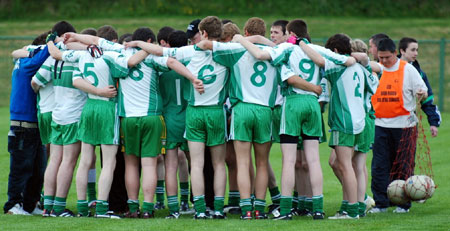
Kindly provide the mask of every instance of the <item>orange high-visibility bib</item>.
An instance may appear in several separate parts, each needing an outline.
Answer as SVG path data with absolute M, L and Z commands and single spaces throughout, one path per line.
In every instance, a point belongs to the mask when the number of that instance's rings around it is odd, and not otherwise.
M 408 115 L 411 113 L 404 108 L 403 96 L 403 92 L 404 68 L 407 62 L 403 60 L 400 60 L 399 69 L 394 72 L 383 71 L 376 93 L 372 97 L 371 101 L 374 109 L 376 118 L 393 118 L 399 116 Z

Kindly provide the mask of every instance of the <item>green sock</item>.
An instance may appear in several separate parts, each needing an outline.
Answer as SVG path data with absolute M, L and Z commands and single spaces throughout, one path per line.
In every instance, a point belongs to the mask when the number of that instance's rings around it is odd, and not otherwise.
M 311 211 L 315 212 L 319 212 L 323 213 L 323 195 L 318 195 L 320 196 L 313 196 L 312 201 L 313 199 L 313 210 Z
M 239 206 L 240 195 L 239 191 L 229 191 L 228 205 L 233 206 Z
M 157 182 L 156 193 L 156 198 L 157 202 L 162 202 L 160 203 L 164 204 L 164 192 L 165 194 L 164 183 L 166 181 L 162 180 L 158 180 Z
M 341 204 L 341 206 L 339 210 L 339 213 L 344 213 L 342 212 L 347 211 L 348 202 L 347 200 L 343 200 Z
M 304 210 L 306 209 L 305 204 L 306 196 L 299 196 L 298 199 L 298 209 L 300 210 Z
M 313 202 L 312 198 L 307 197 L 305 200 L 305 206 L 308 211 L 312 211 L 313 209 Z
M 181 197 L 180 200 L 183 201 L 188 202 L 189 198 L 189 182 L 180 182 L 180 193 Z
M 169 210 L 170 214 L 171 213 L 179 212 L 179 204 L 177 195 L 173 195 L 175 196 L 168 196 L 167 198 Z
M 107 201 L 103 200 L 98 200 L 96 206 L 96 214 L 102 215 L 106 214 L 109 208 L 109 203 Z
M 92 183 L 88 183 L 87 189 L 87 193 L 88 199 L 89 202 L 97 200 L 96 195 L 96 183 L 94 182 L 90 182 Z
M 130 200 L 130 198 L 127 202 L 129 209 L 130 212 L 133 213 L 139 210 L 139 200 Z
M 194 207 L 196 211 L 196 214 L 199 215 L 201 213 L 205 213 L 206 211 L 205 196 L 203 195 L 199 195 L 201 196 L 194 196 Z
M 144 201 L 143 204 L 143 205 L 142 209 L 143 213 L 147 212 L 151 214 L 153 213 L 154 207 L 154 203 Z
M 280 203 L 280 212 L 282 216 L 289 214 L 291 212 L 292 204 L 292 196 L 281 196 Z
M 263 213 L 265 212 L 266 202 L 265 200 L 257 199 L 255 199 L 254 205 L 254 209 L 255 211 L 259 211 Z
M 65 209 L 66 205 L 66 198 L 56 197 L 55 198 L 53 209 L 56 214 L 62 213 Z
M 77 202 L 77 206 L 78 214 L 82 215 L 83 216 L 88 216 L 89 214 L 88 201 L 86 200 L 78 200 Z
M 247 198 L 245 199 L 241 199 L 240 201 L 241 213 L 244 217 L 248 211 L 252 211 L 252 207 L 251 198 Z
M 53 208 L 55 197 L 56 196 L 51 196 L 47 195 L 46 197 L 44 194 L 44 209 L 50 212 Z
M 350 204 L 350 202 L 347 207 L 347 212 L 350 217 L 354 217 L 353 218 L 358 216 L 359 212 L 358 213 L 358 208 L 359 204 L 357 203 Z
M 224 197 L 220 197 L 216 196 L 214 198 L 214 208 L 215 212 L 219 212 L 220 213 L 223 215 L 224 199 Z
M 272 203 L 278 205 L 280 204 L 280 201 L 281 195 L 278 187 L 273 187 L 275 188 L 270 188 L 269 190 L 271 197 Z
M 298 206 L 298 192 L 296 191 L 294 191 L 293 196 L 293 201 L 292 208 L 297 208 Z
M 365 216 L 366 204 L 363 202 L 358 202 L 358 212 L 360 216 Z

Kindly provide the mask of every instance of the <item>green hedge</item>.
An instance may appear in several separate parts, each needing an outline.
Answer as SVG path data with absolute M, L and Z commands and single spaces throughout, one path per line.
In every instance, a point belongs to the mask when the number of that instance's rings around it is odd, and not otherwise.
M 376 1 L 370 0 L 279 0 L 274 1 L 262 0 L 256 1 L 234 0 L 220 0 L 212 1 L 194 0 L 109 0 L 105 1 L 77 0 L 70 1 L 65 0 L 32 1 L 18 0 L 0 0 L 0 19 L 31 19 L 37 17 L 50 19 L 57 18 L 74 18 L 87 17 L 91 18 L 128 17 L 136 17 L 166 15 L 243 15 L 265 16 L 269 15 L 302 17 L 307 16 L 331 16 L 384 17 L 448 17 L 450 10 L 450 1 L 444 0 L 425 1 L 421 0 L 380 0 Z

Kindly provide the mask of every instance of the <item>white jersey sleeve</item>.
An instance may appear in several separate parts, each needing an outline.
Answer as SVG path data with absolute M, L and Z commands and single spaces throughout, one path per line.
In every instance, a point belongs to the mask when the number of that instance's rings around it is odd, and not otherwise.
M 113 51 L 121 53 L 125 50 L 125 47 L 121 44 L 112 42 L 102 38 L 99 38 L 98 43 L 100 48 L 101 48 L 106 51 Z
M 187 65 L 191 60 L 195 53 L 195 50 L 194 45 L 189 45 L 191 46 L 186 46 L 178 48 L 163 48 L 163 56 L 168 56 L 177 59 L 177 60 L 185 65 Z

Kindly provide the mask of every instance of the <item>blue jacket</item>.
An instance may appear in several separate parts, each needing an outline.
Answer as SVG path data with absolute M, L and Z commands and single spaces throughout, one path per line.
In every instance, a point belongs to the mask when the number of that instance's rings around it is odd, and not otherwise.
M 37 53 L 31 58 L 21 58 L 16 60 L 13 72 L 12 73 L 12 83 L 10 99 L 10 120 L 14 120 L 32 122 L 37 122 L 37 116 L 36 95 L 31 87 L 31 80 L 37 71 L 49 56 L 48 49 L 46 45 L 45 48 Z
M 424 111 L 427 116 L 428 121 L 430 125 L 430 126 L 434 126 L 439 127 L 441 122 L 441 116 L 437 106 L 433 104 L 434 98 L 434 96 L 429 82 L 426 73 L 422 71 L 419 64 L 417 60 L 412 63 L 412 64 L 417 70 L 420 74 L 428 89 L 428 98 L 424 101 L 422 103 L 421 109 Z

